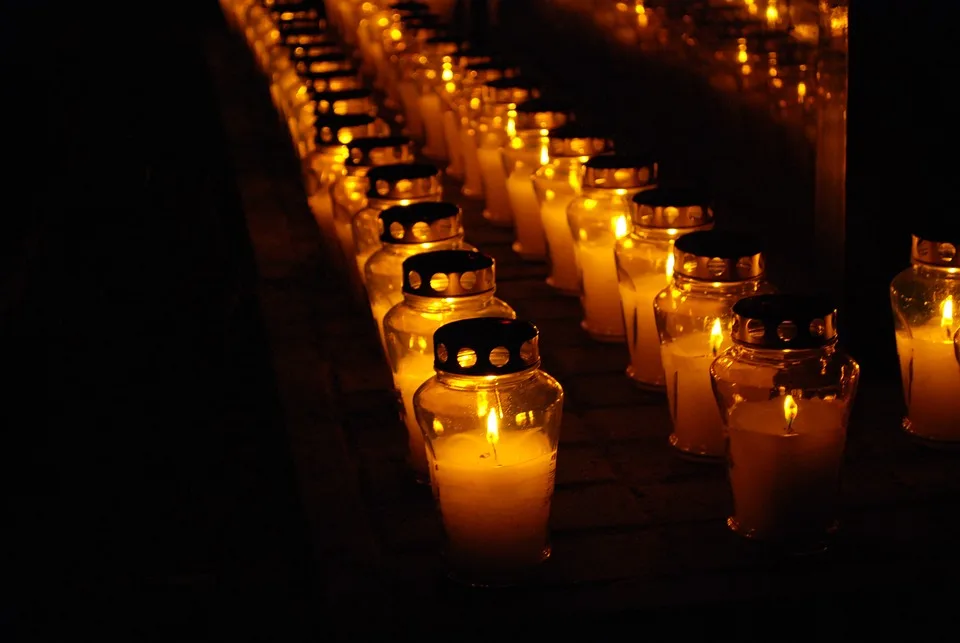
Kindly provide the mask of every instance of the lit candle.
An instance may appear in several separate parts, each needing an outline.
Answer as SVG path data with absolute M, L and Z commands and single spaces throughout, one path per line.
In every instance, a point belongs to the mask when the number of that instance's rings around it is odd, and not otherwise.
M 906 332 L 896 332 L 896 341 L 908 410 L 909 431 L 930 440 L 960 442 L 960 371 L 957 367 L 953 338 L 954 330 L 957 326 L 955 315 L 956 303 L 951 295 L 941 302 L 939 323 L 915 327 Z
M 431 352 L 426 354 L 411 354 L 399 362 L 397 371 L 394 376 L 394 383 L 401 396 L 403 408 L 403 420 L 408 432 L 409 444 L 410 463 L 414 470 L 423 476 L 427 476 L 428 466 L 423 434 L 417 421 L 413 401 L 414 394 L 422 384 L 434 376 L 434 366 Z
M 734 516 L 729 520 L 731 528 L 745 536 L 761 539 L 789 538 L 801 534 L 821 534 L 831 530 L 835 523 L 840 469 L 845 446 L 847 405 L 823 399 L 797 399 L 788 394 L 767 401 L 736 405 L 729 413 L 729 475 L 734 501 Z
M 547 280 L 548 284 L 562 293 L 570 295 L 579 295 L 581 291 L 580 275 L 574 245 L 567 218 L 567 208 L 577 193 L 561 193 L 547 189 L 544 194 L 544 199 L 541 203 L 541 216 L 551 264 L 551 273 Z
M 463 195 L 472 198 L 481 198 L 483 194 L 483 187 L 474 130 L 470 124 L 463 119 L 460 128 L 461 147 L 464 163 L 464 182 L 462 188 Z
M 543 137 L 539 149 L 525 154 L 519 151 L 513 152 L 518 158 L 518 165 L 524 165 L 523 172 L 518 166 L 507 178 L 507 190 L 513 214 L 516 240 L 511 248 L 526 260 L 541 260 L 546 258 L 546 238 L 540 213 L 540 204 L 536 194 L 532 180 L 532 174 L 539 167 L 549 162 L 549 156 L 546 137 Z
M 455 111 L 448 109 L 443 112 L 443 128 L 444 138 L 446 145 L 446 155 L 449 161 L 446 173 L 450 176 L 459 180 L 463 180 L 465 169 L 461 141 L 461 135 L 458 124 L 459 119 Z
M 666 267 L 663 274 L 654 274 L 635 279 L 621 276 L 619 286 L 621 302 L 625 317 L 625 329 L 631 362 L 628 368 L 628 376 L 641 383 L 647 383 L 652 386 L 662 386 L 664 381 L 663 368 L 661 361 L 659 338 L 656 325 L 653 304 L 655 297 L 672 280 L 674 259 L 672 251 L 666 257 Z
M 491 143 L 488 145 L 477 144 L 477 160 L 482 183 L 486 206 L 483 215 L 491 224 L 501 226 L 512 226 L 513 216 L 506 185 L 506 175 L 499 146 Z
M 661 358 L 666 377 L 667 394 L 675 430 L 670 437 L 671 444 L 685 452 L 716 457 L 723 456 L 726 447 L 721 416 L 714 401 L 709 369 L 713 361 L 722 350 L 729 346 L 729 337 L 724 331 L 721 321 L 718 317 L 711 325 L 709 333 L 697 333 L 684 336 L 661 346 Z
M 447 156 L 444 132 L 445 125 L 444 120 L 445 116 L 442 111 L 441 99 L 435 91 L 427 90 L 419 98 L 419 104 L 422 115 L 426 141 L 423 151 L 424 155 L 432 159 L 445 160 Z
M 622 341 L 624 337 L 623 316 L 617 277 L 617 269 L 613 247 L 605 244 L 594 245 L 581 243 L 578 249 L 578 257 L 583 283 L 583 292 L 582 303 L 584 310 L 584 327 L 598 330 L 598 334 L 590 333 L 597 340 L 608 336 L 611 341 Z M 615 219 L 614 237 L 618 239 L 628 234 L 627 217 L 621 216 Z

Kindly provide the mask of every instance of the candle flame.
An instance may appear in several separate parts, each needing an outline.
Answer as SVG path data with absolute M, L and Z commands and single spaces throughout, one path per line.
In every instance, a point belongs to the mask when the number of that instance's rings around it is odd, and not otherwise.
M 710 346 L 713 356 L 716 357 L 719 351 L 723 341 L 722 325 L 719 318 L 716 318 L 713 324 L 710 333 Z
M 445 65 L 442 71 L 441 75 L 441 79 L 445 82 L 451 81 L 453 78 L 453 70 Z
M 666 267 L 665 271 L 668 279 L 672 278 L 674 272 L 675 262 L 675 257 L 673 252 L 671 251 L 668 255 L 666 263 Z
M 544 138 L 541 143 L 540 154 L 540 165 L 547 165 L 550 160 L 547 142 Z
M 798 414 L 798 406 L 792 395 L 787 394 L 784 399 L 784 405 L 783 403 L 785 421 L 787 421 L 787 429 L 788 431 L 792 429 L 792 425 Z
M 499 423 L 496 409 L 491 409 L 487 416 L 486 438 L 489 444 L 495 447 L 499 440 Z
M 621 215 L 615 219 L 614 225 L 614 229 L 615 237 L 619 239 L 625 236 L 629 233 L 627 218 Z
M 505 128 L 507 135 L 512 138 L 516 136 L 516 126 L 515 122 L 516 112 L 512 110 L 507 113 L 508 119 Z
M 770 27 L 775 26 L 778 21 L 780 17 L 778 9 L 776 6 L 771 4 L 767 6 L 766 13 L 766 19 Z
M 954 320 L 954 303 L 952 295 L 945 299 L 941 306 L 942 313 L 941 318 L 941 327 L 946 330 L 948 338 L 950 338 Z

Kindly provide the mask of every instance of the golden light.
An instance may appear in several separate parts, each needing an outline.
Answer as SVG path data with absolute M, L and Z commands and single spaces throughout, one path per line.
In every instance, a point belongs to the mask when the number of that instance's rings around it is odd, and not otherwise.
M 723 343 L 723 337 L 722 326 L 719 318 L 716 318 L 711 328 L 709 342 L 711 351 L 714 357 L 716 357 Z
M 401 31 L 399 29 L 395 28 L 390 31 L 390 36 L 392 40 L 397 41 L 401 40 L 403 35 Z
M 614 233 L 616 238 L 619 239 L 625 236 L 629 233 L 629 229 L 627 219 L 626 217 L 621 215 L 615 219 L 614 224 Z
M 675 261 L 675 257 L 672 251 L 667 257 L 665 273 L 668 278 L 672 278 L 674 271 Z
M 598 203 L 595 199 L 585 198 L 583 204 L 584 209 L 588 210 L 592 210 L 596 208 Z
M 952 296 L 948 296 L 941 305 L 941 328 L 945 329 L 947 334 L 948 339 L 950 339 L 952 335 L 952 329 L 954 321 L 954 301 Z
M 487 416 L 486 438 L 488 443 L 495 446 L 499 441 L 499 422 L 496 410 L 491 408 Z
M 353 136 L 351 132 L 341 132 L 338 137 L 339 142 L 344 145 L 349 144 L 353 140 Z
M 516 116 L 516 112 L 511 110 L 507 113 L 508 118 L 505 126 L 505 130 L 507 135 L 512 138 L 516 136 L 516 125 L 515 120 Z
M 784 417 L 787 422 L 787 430 L 791 429 L 792 425 L 798 414 L 798 406 L 792 395 L 785 395 L 783 406 L 784 412 Z
M 770 26 L 774 26 L 778 22 L 780 17 L 778 9 L 774 4 L 769 4 L 766 10 L 766 20 Z
M 432 425 L 435 434 L 442 434 L 444 430 L 443 424 L 440 420 L 435 418 Z
M 798 83 L 797 90 L 798 100 L 801 104 L 803 102 L 807 92 L 806 84 L 802 80 Z
M 478 410 L 477 415 L 479 419 L 487 415 L 489 411 L 489 404 L 487 395 L 486 391 L 481 390 L 477 392 L 478 398 L 477 402 L 478 406 Z
M 540 156 L 539 160 L 541 165 L 547 165 L 550 160 L 547 144 L 545 142 L 541 144 L 540 152 Z
M 444 68 L 441 75 L 441 79 L 445 82 L 450 82 L 453 78 L 453 70 L 449 68 Z
M 746 63 L 748 59 L 748 54 L 744 47 L 738 50 L 737 57 L 737 61 L 740 63 Z

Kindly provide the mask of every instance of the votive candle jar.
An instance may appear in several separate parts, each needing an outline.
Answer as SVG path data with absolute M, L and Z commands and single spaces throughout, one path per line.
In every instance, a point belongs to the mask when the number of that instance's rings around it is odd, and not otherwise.
M 837 527 L 840 475 L 849 416 L 859 383 L 859 365 L 838 348 L 836 310 L 830 302 L 819 297 L 782 294 L 746 297 L 734 304 L 730 346 L 710 366 L 710 377 L 727 438 L 726 458 L 735 511 L 726 523 L 732 530 L 745 537 L 771 543 L 797 553 L 821 550 Z
M 636 193 L 631 200 L 632 229 L 630 233 L 616 242 L 615 255 L 627 345 L 630 355 L 630 363 L 626 371 L 628 377 L 641 388 L 656 392 L 665 392 L 666 382 L 660 354 L 660 340 L 654 313 L 654 298 L 672 281 L 674 270 L 674 243 L 679 237 L 690 232 L 711 229 L 714 224 L 714 215 L 707 196 L 703 191 L 689 187 L 662 185 Z
M 479 317 L 515 318 L 513 308 L 495 296 L 494 260 L 487 255 L 467 250 L 438 250 L 412 256 L 404 260 L 402 270 L 402 301 L 388 311 L 383 323 L 388 359 L 393 375 L 395 388 L 400 399 L 401 418 L 407 428 L 409 441 L 409 461 L 420 482 L 429 483 L 429 477 L 424 440 L 413 407 L 413 397 L 418 387 L 433 376 L 433 334 L 442 325 L 461 319 Z
M 439 328 L 434 335 L 434 367 L 437 374 L 420 387 L 413 398 L 416 415 L 425 437 L 431 481 L 445 535 L 444 553 L 451 578 L 473 586 L 505 586 L 525 581 L 550 556 L 549 519 L 556 472 L 556 459 L 564 395 L 560 383 L 540 369 L 539 332 L 530 322 L 506 319 L 476 318 L 452 322 Z

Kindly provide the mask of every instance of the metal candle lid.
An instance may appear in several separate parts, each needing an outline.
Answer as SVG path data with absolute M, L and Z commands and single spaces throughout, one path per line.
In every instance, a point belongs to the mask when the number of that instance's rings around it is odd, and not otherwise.
M 300 43 L 295 43 L 288 45 L 290 49 L 289 55 L 294 62 L 304 61 L 325 62 L 323 58 L 333 55 L 339 59 L 343 53 L 338 43 L 323 41 L 324 42 Z
M 381 229 L 380 241 L 390 244 L 416 244 L 434 242 L 453 238 L 462 234 L 461 209 L 454 204 L 446 202 L 420 202 L 407 205 L 397 205 L 389 207 L 379 214 Z
M 769 294 L 748 297 L 740 300 L 733 307 L 734 319 L 731 331 L 731 339 L 736 344 L 749 347 L 782 350 L 817 348 L 833 344 L 837 339 L 837 312 L 835 306 L 826 298 L 817 296 L 778 294 Z
M 347 69 L 353 66 L 353 61 L 351 57 L 340 52 L 333 53 L 325 53 L 313 55 L 306 55 L 294 59 L 295 68 L 298 73 L 319 72 Z
M 307 84 L 309 92 L 313 94 L 329 90 L 336 80 L 336 85 L 342 88 L 350 87 L 355 88 L 359 88 L 363 86 L 363 81 L 359 71 L 356 67 L 351 67 L 347 68 L 326 71 L 308 72 L 301 74 Z
M 435 371 L 468 376 L 492 376 L 516 373 L 539 366 L 540 358 L 538 345 L 539 331 L 531 322 L 501 318 L 469 318 L 442 325 L 434 334 Z
M 570 122 L 548 131 L 548 152 L 551 157 L 568 157 L 591 156 L 613 151 L 613 142 L 600 134 L 575 122 Z
M 518 103 L 534 98 L 539 97 L 539 88 L 531 79 L 519 76 L 503 76 L 503 77 L 485 82 L 481 89 L 481 100 L 487 103 L 497 103 L 501 104 Z
M 697 280 L 716 282 L 729 282 L 744 281 L 760 277 L 764 272 L 765 263 L 759 242 L 751 236 L 727 231 L 707 230 L 699 230 L 683 235 L 676 240 L 674 247 L 674 274 Z
M 573 109 L 570 105 L 550 99 L 538 98 L 531 98 L 518 104 L 515 109 L 516 114 L 515 125 L 517 130 L 529 130 L 552 129 L 574 119 Z
M 288 36 L 310 36 L 318 33 L 323 34 L 326 29 L 326 24 L 324 19 L 320 18 L 313 18 L 295 17 L 289 20 L 283 20 L 282 15 L 276 24 L 282 39 Z
M 403 13 L 411 14 L 422 13 L 429 13 L 431 7 L 426 3 L 413 0 L 399 0 L 401 1 L 392 2 L 389 6 L 391 10 Z
M 362 136 L 370 136 L 376 134 L 377 119 L 373 116 L 368 114 L 357 114 L 331 115 L 327 114 L 319 116 L 315 124 L 315 144 L 326 146 L 331 145 L 345 144 L 354 138 Z
M 632 199 L 631 211 L 635 226 L 646 228 L 670 229 L 701 228 L 714 225 L 714 214 L 707 195 L 699 190 L 687 187 L 671 187 L 657 186 L 636 194 Z
M 349 101 L 356 101 L 367 100 L 368 104 L 365 113 L 373 114 L 376 108 L 372 101 L 373 91 L 366 88 L 351 88 L 353 89 L 333 90 L 315 92 L 312 97 L 316 104 L 315 113 L 319 115 L 336 114 L 346 114 Z
M 325 31 L 321 29 L 312 22 L 308 26 L 304 26 L 297 28 L 284 29 L 285 24 L 281 24 L 279 28 L 281 36 L 281 41 L 284 45 L 289 47 L 302 46 L 325 45 L 325 44 L 336 45 L 336 41 L 331 40 Z
M 911 257 L 912 261 L 934 266 L 960 268 L 960 230 L 921 230 L 912 236 Z
M 403 293 L 424 297 L 437 298 L 471 296 L 495 290 L 494 259 L 481 253 L 467 250 L 440 250 L 415 255 L 403 261 Z
M 431 164 L 419 163 L 395 163 L 371 168 L 367 175 L 369 186 L 367 198 L 397 200 L 422 198 L 440 193 L 441 187 L 441 172 L 437 167 Z
M 631 155 L 623 155 L 611 154 L 592 157 L 583 165 L 583 187 L 610 189 L 634 189 L 652 186 L 657 182 L 658 164 L 647 157 Z
M 368 137 L 355 138 L 347 144 L 348 153 L 345 165 L 355 167 L 368 167 L 404 163 L 412 163 L 414 159 L 414 144 L 411 138 L 399 136 L 374 136 Z

